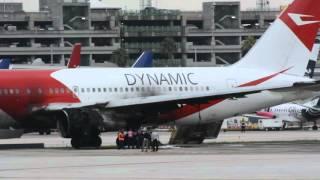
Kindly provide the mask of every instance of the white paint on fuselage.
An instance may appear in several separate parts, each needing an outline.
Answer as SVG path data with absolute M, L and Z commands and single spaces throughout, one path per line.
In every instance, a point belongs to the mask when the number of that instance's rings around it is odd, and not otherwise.
M 269 107 L 269 112 L 272 112 L 277 118 L 278 119 L 285 120 L 283 121 L 296 122 L 303 121 L 304 119 L 301 115 L 302 110 L 304 110 L 308 109 L 300 105 L 292 103 L 286 103 L 288 104 L 277 105 L 279 106 L 274 106 L 270 108 Z
M 78 87 L 80 91 L 76 93 L 82 102 L 89 101 L 95 101 L 100 102 L 102 99 L 111 103 L 113 100 L 117 101 L 124 99 L 152 96 L 174 95 L 178 96 L 187 94 L 202 95 L 204 92 L 214 94 L 224 94 L 224 92 L 232 91 L 240 85 L 246 83 L 271 75 L 278 72 L 265 72 L 260 70 L 244 69 L 238 69 L 230 67 L 231 68 L 161 68 L 139 69 L 122 68 L 116 69 L 112 68 L 108 69 L 78 69 L 74 70 L 70 69 L 59 70 L 52 74 L 53 77 L 64 84 L 69 88 Z M 176 75 L 177 73 L 184 74 L 192 73 L 191 79 L 194 84 L 187 82 L 169 84 L 165 82 L 158 85 L 155 83 L 149 83 L 146 78 L 143 83 L 140 79 L 133 85 L 129 85 L 125 76 L 127 74 L 139 75 L 146 74 L 155 75 L 160 78 L 161 74 L 167 75 L 168 74 Z M 293 83 L 301 81 L 302 82 L 311 81 L 311 80 L 283 74 L 279 74 L 279 75 L 268 81 L 256 86 L 242 87 L 243 91 L 261 89 L 269 89 L 283 87 L 290 87 Z M 123 89 L 123 93 L 119 91 L 120 88 L 138 88 L 144 87 L 145 89 L 144 93 L 131 90 L 127 92 Z M 92 88 L 105 88 L 113 88 L 112 92 L 109 91 L 105 93 L 92 92 Z M 193 88 L 193 91 L 184 91 L 177 90 L 181 87 Z M 229 83 L 231 79 L 238 84 L 236 86 L 234 83 L 232 88 Z M 81 92 L 81 89 L 91 88 L 90 92 Z M 156 94 L 148 95 L 147 87 L 151 92 L 156 91 Z M 210 87 L 210 90 L 202 89 L 202 88 Z M 114 87 L 118 89 L 117 93 L 114 91 Z M 167 90 L 171 87 L 172 91 Z M 200 90 L 196 91 L 197 86 Z M 173 88 L 179 88 L 176 90 Z
M 155 98 L 161 101 L 163 97 L 168 96 L 178 97 L 183 95 L 200 96 L 205 93 L 208 94 L 221 94 L 236 89 L 240 89 L 246 91 L 254 88 L 262 89 L 266 89 L 292 86 L 296 82 L 301 82 L 312 81 L 309 79 L 282 74 L 280 74 L 272 79 L 256 86 L 239 88 L 238 86 L 273 74 L 278 72 L 264 72 L 260 70 L 229 68 L 224 68 L 180 68 L 178 72 L 176 68 L 125 69 L 125 68 L 96 69 L 93 71 L 89 69 L 66 69 L 55 72 L 52 76 L 56 79 L 63 83 L 71 89 L 78 86 L 78 92 L 73 92 L 78 95 L 82 103 L 88 102 L 101 102 L 102 100 L 109 103 L 107 108 L 111 108 L 113 104 L 121 103 L 123 101 L 139 104 L 139 102 L 151 97 Z M 267 107 L 302 98 L 310 97 L 309 94 L 295 92 L 292 94 L 264 91 L 261 93 L 254 94 L 235 100 L 228 99 L 220 103 L 201 112 L 203 124 L 227 118 L 241 113 L 250 112 Z M 149 84 L 149 80 L 137 80 L 136 85 L 129 85 L 125 76 L 127 74 L 139 75 L 144 74 L 150 74 L 159 77 L 163 74 L 171 74 L 175 76 L 177 73 L 184 74 L 188 74 L 192 73 L 191 79 L 192 83 L 188 82 L 174 83 L 171 85 L 166 82 L 158 85 L 153 83 Z M 200 116 L 196 113 L 177 121 L 188 124 L 196 123 L 199 118 L 194 118 Z M 99 87 L 101 91 L 106 88 L 107 92 L 97 92 Z M 232 79 L 235 84 L 229 85 L 230 79 Z M 145 90 L 144 94 L 140 91 L 143 86 Z M 135 88 L 140 88 L 138 93 Z M 112 93 L 108 90 L 112 87 Z M 91 92 L 94 87 L 95 92 Z M 113 90 L 117 88 L 117 93 Z M 123 88 L 121 93 L 119 88 Z M 128 92 L 124 91 L 128 87 Z M 182 87 L 183 91 L 178 90 Z M 90 92 L 86 91 L 89 87 Z M 81 89 L 86 90 L 83 93 Z M 187 86 L 188 90 L 184 90 Z M 133 92 L 130 88 L 134 88 Z M 172 91 L 168 90 L 172 87 Z

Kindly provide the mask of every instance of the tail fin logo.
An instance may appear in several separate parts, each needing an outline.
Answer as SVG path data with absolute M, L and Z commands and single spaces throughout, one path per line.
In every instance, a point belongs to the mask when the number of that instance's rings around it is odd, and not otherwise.
M 288 16 L 294 21 L 297 26 L 302 26 L 311 24 L 320 23 L 320 21 L 318 20 L 311 20 L 316 18 L 315 17 L 311 15 L 296 14 L 294 13 L 288 13 Z M 309 20 L 306 20 L 307 19 Z

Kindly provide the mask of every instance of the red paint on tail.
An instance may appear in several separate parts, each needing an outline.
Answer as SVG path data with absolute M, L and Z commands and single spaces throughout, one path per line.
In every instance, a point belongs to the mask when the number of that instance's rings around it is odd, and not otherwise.
M 69 61 L 68 66 L 69 69 L 76 68 L 80 66 L 81 56 L 81 45 L 82 44 L 78 43 L 74 45 L 74 48 Z
M 281 14 L 280 18 L 294 33 L 303 43 L 311 52 L 313 47 L 314 43 L 314 40 L 318 32 L 319 27 L 320 23 L 320 1 L 318 0 L 296 0 Z

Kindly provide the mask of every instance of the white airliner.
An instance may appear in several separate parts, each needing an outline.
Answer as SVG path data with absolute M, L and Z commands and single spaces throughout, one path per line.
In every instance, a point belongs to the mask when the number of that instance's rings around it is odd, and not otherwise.
M 73 147 L 90 146 L 97 147 L 101 145 L 100 133 L 102 129 L 125 127 L 136 127 L 147 124 L 161 124 L 172 121 L 187 124 L 212 123 L 229 117 L 296 100 L 314 96 L 315 92 L 320 89 L 320 82 L 303 77 L 320 24 L 320 13 L 319 9 L 320 1 L 316 0 L 295 0 L 279 18 L 272 25 L 246 56 L 237 63 L 229 67 L 203 68 L 114 68 L 102 69 L 88 68 L 53 70 L 20 70 L 0 71 L 0 108 L 19 126 L 26 129 L 33 128 L 39 123 L 53 125 L 57 122 L 62 135 L 67 138 L 72 138 L 71 142 Z
M 318 129 L 317 125 L 317 121 L 320 120 L 320 99 L 317 97 L 303 104 L 293 103 L 288 103 L 280 105 L 265 109 L 256 113 L 256 115 L 248 114 L 244 116 L 251 117 L 256 117 L 262 119 L 278 119 L 283 121 L 284 122 L 314 122 L 313 130 L 317 130 Z

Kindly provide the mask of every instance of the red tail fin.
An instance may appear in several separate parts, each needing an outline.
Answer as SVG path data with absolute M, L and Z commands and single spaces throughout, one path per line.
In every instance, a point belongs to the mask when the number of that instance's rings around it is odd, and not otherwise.
M 287 25 L 311 52 L 312 49 L 314 44 L 314 41 L 318 31 L 320 23 L 320 1 L 318 0 L 295 0 L 288 8 L 285 12 L 281 14 L 280 19 L 287 24 Z
M 82 44 L 78 43 L 74 45 L 73 51 L 70 57 L 70 59 L 67 67 L 70 69 L 79 67 L 80 66 L 81 56 L 81 45 Z

